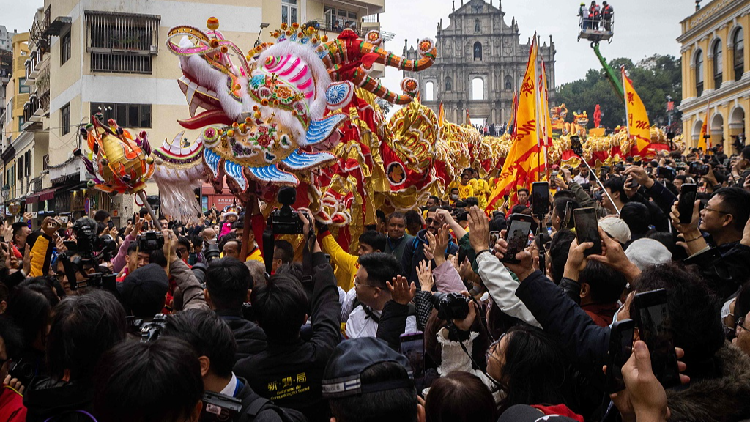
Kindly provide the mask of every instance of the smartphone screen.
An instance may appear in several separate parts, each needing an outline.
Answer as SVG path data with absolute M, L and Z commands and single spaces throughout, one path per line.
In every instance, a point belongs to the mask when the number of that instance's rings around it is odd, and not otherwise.
M 424 356 L 425 352 L 424 339 L 424 332 L 415 332 L 417 333 L 402 334 L 400 337 L 400 352 L 409 360 L 417 389 L 417 391 L 421 391 L 425 386 L 425 371 Z
M 532 199 L 531 197 L 532 211 L 533 215 L 546 215 L 549 211 L 550 204 L 549 201 L 549 182 L 536 182 L 532 184 Z
M 576 235 L 578 243 L 579 244 L 590 242 L 594 243 L 593 247 L 586 249 L 584 254 L 587 256 L 593 254 L 601 254 L 601 239 L 598 230 L 598 223 L 595 210 L 592 206 L 585 208 L 580 208 L 573 211 L 573 216 L 576 229 Z
M 529 235 L 531 231 L 532 222 L 529 216 L 522 216 L 526 218 L 515 218 L 512 214 L 510 225 L 507 234 L 508 249 L 503 260 L 506 262 L 513 263 L 518 262 L 516 259 L 516 254 L 524 250 L 528 243 Z
M 494 251 L 494 247 L 497 242 L 497 241 L 500 236 L 500 232 L 496 231 L 492 231 L 491 233 L 490 231 L 489 243 L 490 249 Z
M 574 224 L 572 224 L 572 220 L 573 202 L 571 201 L 567 201 L 566 204 L 563 224 L 563 228 L 566 229 L 570 229 L 574 227 Z
M 646 342 L 650 352 L 653 371 L 660 383 L 666 388 L 679 384 L 679 374 L 673 340 L 673 332 L 667 302 L 666 290 L 659 289 L 653 291 L 636 294 L 634 300 L 636 325 L 638 326 L 640 339 Z
M 625 386 L 622 374 L 622 367 L 630 357 L 632 352 L 635 325 L 635 321 L 630 319 L 614 322 L 611 329 L 605 388 L 607 393 L 615 393 L 623 390 Z
M 691 222 L 694 205 L 697 195 L 697 184 L 684 184 L 681 186 L 678 206 L 678 211 L 680 215 L 680 223 L 686 224 Z

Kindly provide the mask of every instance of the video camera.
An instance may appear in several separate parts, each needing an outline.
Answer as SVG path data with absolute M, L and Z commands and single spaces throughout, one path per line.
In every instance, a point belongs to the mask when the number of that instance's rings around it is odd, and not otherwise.
M 100 264 L 106 261 L 110 261 L 117 248 L 115 241 L 110 235 L 97 236 L 97 226 L 95 221 L 87 217 L 78 219 L 74 224 L 73 228 L 77 241 L 64 241 L 67 251 L 59 255 L 58 259 L 63 265 L 71 290 L 76 290 L 80 287 L 86 287 L 102 288 L 116 293 L 116 275 L 110 273 L 108 268 Z M 79 287 L 76 276 L 79 272 L 84 279 Z M 93 267 L 94 273 L 86 274 Z
M 150 322 L 146 322 L 142 319 L 137 319 L 133 317 L 128 317 L 128 332 L 134 335 L 140 336 L 141 342 L 143 343 L 152 342 L 156 340 L 166 326 L 166 315 L 162 314 L 156 314 Z
M 205 242 L 205 249 L 204 256 L 209 264 L 213 260 L 220 257 L 221 252 L 217 243 L 213 243 Z
M 163 249 L 164 243 L 164 238 L 162 233 L 158 231 L 149 231 L 138 234 L 137 239 L 139 252 L 149 253 L 154 251 Z
M 291 206 L 296 200 L 296 189 L 289 187 L 281 188 L 278 194 L 278 202 L 282 204 L 282 208 L 273 210 L 269 218 L 272 229 L 274 234 L 303 234 L 303 223 L 299 215 L 301 213 L 294 210 Z M 311 220 L 310 216 L 303 212 L 307 218 Z
M 434 293 L 433 295 L 429 295 L 428 297 L 434 308 L 438 309 L 438 318 L 445 320 L 451 320 L 455 319 L 462 320 L 468 316 L 469 312 L 469 299 L 466 297 L 458 293 Z

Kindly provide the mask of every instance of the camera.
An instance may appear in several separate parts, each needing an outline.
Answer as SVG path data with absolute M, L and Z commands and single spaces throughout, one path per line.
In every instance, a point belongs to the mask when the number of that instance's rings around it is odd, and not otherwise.
M 73 228 L 77 241 L 64 241 L 66 248 L 72 253 L 79 255 L 82 259 L 87 260 L 95 259 L 99 261 L 104 261 L 111 260 L 117 249 L 117 245 L 113 238 L 109 235 L 97 236 L 97 224 L 91 218 L 80 218 L 74 224 Z
M 19 380 L 23 386 L 28 386 L 34 377 L 34 368 L 32 364 L 21 359 L 10 367 L 8 373 L 12 379 L 14 378 Z
M 221 252 L 217 243 L 210 243 L 206 242 L 205 250 L 204 255 L 208 263 L 217 258 L 221 256 Z
M 146 322 L 142 319 L 137 319 L 133 317 L 128 317 L 128 331 L 132 334 L 139 336 L 142 343 L 153 342 L 158 338 L 161 332 L 166 326 L 166 315 L 162 314 L 156 314 L 150 322 Z
M 274 234 L 303 234 L 303 223 L 299 215 L 299 212 L 294 210 L 291 206 L 296 200 L 296 189 L 289 187 L 281 188 L 278 194 L 278 202 L 282 204 L 282 208 L 273 210 L 270 216 L 270 223 Z M 303 212 L 310 220 L 310 216 Z
M 146 231 L 148 232 L 141 233 L 137 236 L 138 248 L 140 252 L 144 252 L 149 253 L 158 250 L 162 249 L 164 245 L 164 238 L 162 233 L 157 231 Z
M 441 294 L 437 293 L 429 296 L 431 304 L 438 310 L 438 318 L 445 320 L 451 320 L 455 319 L 462 320 L 468 316 L 469 312 L 469 299 L 458 293 L 453 293 Z

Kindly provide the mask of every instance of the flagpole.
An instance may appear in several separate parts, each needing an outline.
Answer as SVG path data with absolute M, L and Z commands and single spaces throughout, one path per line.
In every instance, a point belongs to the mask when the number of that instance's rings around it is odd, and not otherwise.
M 540 110 L 541 106 L 540 101 L 540 95 L 539 91 L 540 89 L 538 57 L 538 48 L 537 35 L 535 32 L 533 39 L 532 49 L 534 49 L 534 82 L 535 104 L 535 121 L 537 141 L 537 181 L 541 181 L 541 173 L 539 170 L 541 167 L 541 152 L 542 144 L 540 134 Z

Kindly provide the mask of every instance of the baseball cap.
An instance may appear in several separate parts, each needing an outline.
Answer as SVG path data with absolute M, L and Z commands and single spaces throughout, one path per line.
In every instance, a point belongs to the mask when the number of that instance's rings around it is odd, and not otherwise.
M 625 221 L 619 218 L 613 217 L 606 218 L 603 218 L 598 221 L 598 225 L 611 237 L 618 241 L 621 244 L 625 244 L 631 240 L 631 233 L 630 229 Z
M 413 378 L 408 360 L 401 354 L 390 348 L 386 342 L 380 339 L 372 337 L 350 339 L 340 343 L 335 349 L 327 364 L 322 385 L 322 393 L 324 399 L 339 398 L 380 391 L 414 387 Z M 361 374 L 373 365 L 385 362 L 393 362 L 402 365 L 408 374 L 402 379 L 371 383 L 362 383 Z

